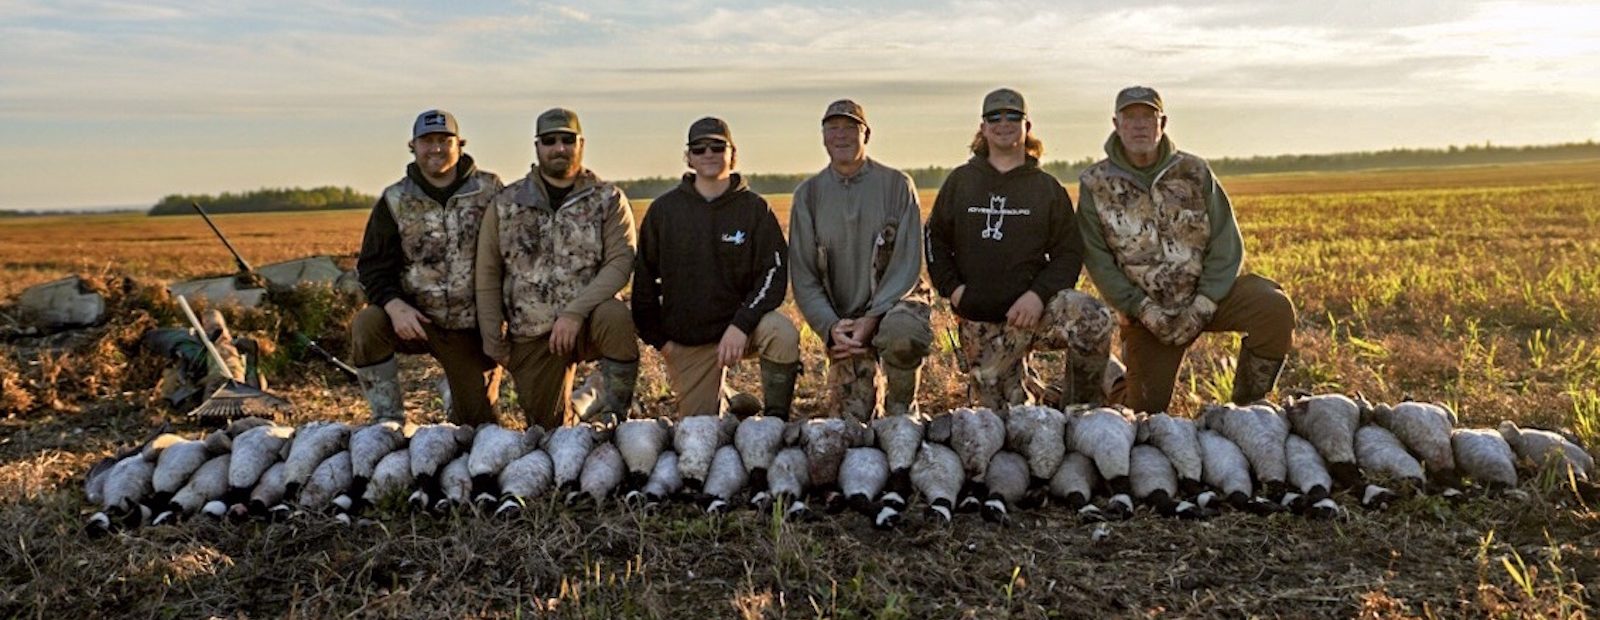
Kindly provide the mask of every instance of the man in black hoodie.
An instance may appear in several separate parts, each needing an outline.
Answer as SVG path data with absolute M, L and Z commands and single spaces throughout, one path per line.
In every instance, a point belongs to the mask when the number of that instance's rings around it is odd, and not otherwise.
M 1018 92 L 1001 88 L 985 96 L 980 126 L 971 146 L 974 157 L 951 172 L 939 192 L 925 230 L 929 276 L 940 295 L 948 298 L 958 318 L 962 352 L 981 405 L 995 409 L 1043 401 L 1046 393 L 1027 364 L 1030 350 L 1067 350 L 1059 404 L 1105 402 L 1102 380 L 1108 360 L 1114 316 L 1102 302 L 1073 289 L 1082 266 L 1082 243 L 1070 198 L 1059 182 L 1037 166 L 1043 143 L 1032 135 L 1025 102 Z
M 464 145 L 455 118 L 446 111 L 428 110 L 417 117 L 408 146 L 415 157 L 403 178 L 383 191 L 368 220 L 357 268 L 369 305 L 357 314 L 351 324 L 352 360 L 375 419 L 406 419 L 394 353 L 427 353 L 441 362 L 452 395 L 449 416 L 453 422 L 477 424 L 495 421 L 494 402 L 498 394 L 499 372 L 495 361 L 484 354 L 475 311 L 474 271 L 479 227 L 489 202 L 504 187 L 496 174 L 477 169 L 471 157 L 462 153 Z
M 775 311 L 785 298 L 787 283 L 787 249 L 778 221 L 763 198 L 751 190 L 743 176 L 732 172 L 737 160 L 730 130 L 723 120 L 706 116 L 689 127 L 685 160 L 693 172 L 684 174 L 681 185 L 651 202 L 641 224 L 633 285 L 632 314 L 641 340 L 660 351 L 666 361 L 669 383 L 678 397 L 679 416 L 714 414 L 724 410 L 723 389 L 727 369 L 746 357 L 759 354 L 765 414 L 788 418 L 799 368 L 799 333 L 787 317 Z

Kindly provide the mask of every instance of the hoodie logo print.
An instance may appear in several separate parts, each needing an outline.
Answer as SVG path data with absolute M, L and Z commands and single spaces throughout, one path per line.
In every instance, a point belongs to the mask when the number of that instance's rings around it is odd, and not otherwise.
M 731 234 L 724 233 L 721 237 L 721 241 L 738 246 L 743 245 L 746 240 L 746 233 L 742 229 Z
M 1007 197 L 991 194 L 989 210 L 985 212 L 985 226 L 981 233 L 981 238 L 996 241 L 1000 241 L 1003 237 L 1002 228 L 1006 212 L 1005 206 Z M 991 219 L 994 213 L 999 213 L 999 217 Z

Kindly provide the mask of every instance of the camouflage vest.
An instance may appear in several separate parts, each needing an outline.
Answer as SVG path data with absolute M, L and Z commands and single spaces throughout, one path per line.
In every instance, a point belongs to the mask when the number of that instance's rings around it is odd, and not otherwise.
M 604 260 L 604 227 L 606 214 L 614 209 L 622 194 L 613 184 L 598 181 L 587 171 L 559 209 L 549 205 L 541 190 L 538 172 L 534 171 L 499 194 L 493 202 L 498 217 L 500 250 L 504 263 L 502 290 L 509 334 L 516 337 L 537 338 L 549 332 L 560 310 L 573 300 L 597 275 Z
M 502 186 L 499 178 L 491 172 L 478 171 L 442 206 L 431 198 L 409 177 L 387 188 L 382 194 L 399 229 L 406 265 L 401 276 L 401 288 L 436 326 L 451 330 L 476 329 L 474 270 L 479 227 L 490 200 Z
M 1084 190 L 1092 193 L 1102 232 L 1117 265 L 1127 277 L 1156 303 L 1167 306 L 1188 304 L 1196 291 L 1210 237 L 1208 205 L 1204 191 L 1209 183 L 1210 171 L 1204 160 L 1178 151 L 1164 169 L 1157 173 L 1150 188 L 1145 187 L 1132 175 L 1105 159 L 1085 170 L 1080 177 Z

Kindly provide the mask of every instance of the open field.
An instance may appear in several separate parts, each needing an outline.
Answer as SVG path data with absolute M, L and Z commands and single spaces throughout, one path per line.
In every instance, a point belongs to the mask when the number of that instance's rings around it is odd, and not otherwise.
M 1534 481 L 1527 502 L 1478 496 L 1457 504 L 1425 496 L 1331 523 L 1231 514 L 1203 523 L 1170 521 L 1148 514 L 1112 526 L 1103 541 L 1059 508 L 1026 513 L 1005 530 L 964 514 L 951 529 L 920 521 L 884 534 L 853 514 L 796 524 L 749 512 L 708 519 L 683 508 L 650 515 L 620 508 L 592 511 L 539 506 L 512 523 L 389 514 L 382 528 L 350 530 L 328 522 L 154 527 L 95 541 L 82 538 L 82 474 L 92 462 L 139 437 L 166 414 L 147 407 L 151 360 L 120 349 L 146 323 L 120 318 L 104 331 L 78 338 L 0 342 L 0 386 L 32 392 L 36 404 L 0 422 L 0 617 L 285 615 L 648 617 L 869 617 L 880 618 L 1149 616 L 1424 617 L 1582 617 L 1600 601 L 1600 514 L 1571 500 L 1556 480 Z M 1247 267 L 1281 282 L 1300 312 L 1296 346 L 1279 390 L 1360 391 L 1377 401 L 1409 396 L 1452 404 L 1465 426 L 1490 426 L 1502 419 L 1573 431 L 1593 447 L 1600 436 L 1600 160 L 1536 165 L 1226 178 L 1250 252 Z M 197 217 L 79 216 L 0 221 L 0 311 L 21 288 L 73 272 L 123 272 L 151 280 L 228 272 L 232 261 Z M 318 252 L 353 258 L 366 212 L 221 216 L 217 223 L 256 265 Z M 296 420 L 364 417 L 359 391 L 315 362 L 289 362 L 272 387 L 297 401 Z M 1227 393 L 1237 336 L 1208 335 L 1188 354 L 1173 409 L 1187 414 Z M 332 318 L 349 314 L 349 299 L 230 317 L 238 328 L 280 333 L 286 323 L 307 327 L 328 343 L 344 342 Z M 923 382 L 924 408 L 935 412 L 964 402 L 964 385 L 948 349 L 931 357 Z M 414 416 L 439 418 L 427 363 L 404 361 Z M 822 362 L 813 336 L 796 408 L 818 411 Z M 654 413 L 668 405 L 658 360 L 647 353 L 639 398 Z M 170 302 L 128 298 L 121 306 L 148 320 L 171 318 Z M 947 311 L 935 309 L 935 330 L 952 324 Z M 745 367 L 735 385 L 751 389 L 755 375 Z M 772 201 L 786 220 L 787 196 Z

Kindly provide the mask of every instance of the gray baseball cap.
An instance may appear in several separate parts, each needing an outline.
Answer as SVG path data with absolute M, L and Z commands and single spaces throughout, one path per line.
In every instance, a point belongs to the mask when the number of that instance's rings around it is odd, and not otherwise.
M 841 99 L 830 103 L 825 112 L 821 122 L 825 122 L 834 117 L 844 117 L 849 118 L 863 126 L 868 126 L 865 116 L 864 107 L 850 99 Z
M 576 113 L 568 109 L 562 108 L 553 108 L 542 113 L 536 121 L 536 136 L 542 136 L 549 133 L 569 133 L 577 135 L 582 135 L 581 124 Z
M 459 136 L 459 130 L 456 118 L 450 113 L 442 110 L 434 109 L 419 114 L 414 122 L 413 133 L 413 139 L 432 133 L 444 133 Z
M 1158 92 L 1151 88 L 1142 86 L 1133 86 L 1121 90 L 1116 97 L 1115 111 L 1119 112 L 1130 105 L 1140 104 L 1147 105 L 1155 109 L 1157 113 L 1164 113 L 1162 99 Z
M 732 144 L 731 132 L 726 122 L 719 118 L 707 116 L 696 121 L 689 128 L 686 144 L 691 144 L 704 139 L 716 139 Z
M 1008 88 L 1001 88 L 991 92 L 984 98 L 983 103 L 982 116 L 998 111 L 1015 111 L 1027 115 L 1027 107 L 1022 95 L 1016 91 Z

